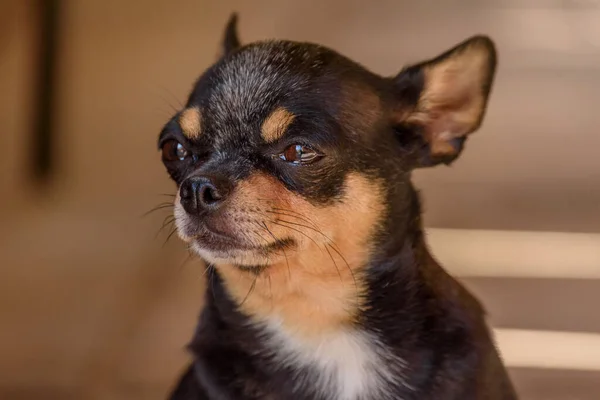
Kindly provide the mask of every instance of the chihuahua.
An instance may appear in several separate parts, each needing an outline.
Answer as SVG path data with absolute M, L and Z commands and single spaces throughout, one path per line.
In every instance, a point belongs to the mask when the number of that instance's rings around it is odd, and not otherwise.
M 241 46 L 234 13 L 226 27 L 220 57 L 196 82 L 185 106 L 166 125 L 158 137 L 163 163 L 178 189 L 173 205 L 177 234 L 206 263 L 209 283 L 198 327 L 189 346 L 195 359 L 169 395 L 173 400 L 504 400 L 517 398 L 485 321 L 485 312 L 474 297 L 442 269 L 426 247 L 418 195 L 410 180 L 413 169 L 451 163 L 461 154 L 469 134 L 480 128 L 497 64 L 494 43 L 486 36 L 475 36 L 433 59 L 406 67 L 394 77 L 382 77 L 330 49 L 316 44 L 269 40 Z

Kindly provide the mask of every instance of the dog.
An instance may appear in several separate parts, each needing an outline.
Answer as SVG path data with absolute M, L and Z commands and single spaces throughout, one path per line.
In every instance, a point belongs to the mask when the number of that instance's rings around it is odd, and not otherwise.
M 208 282 L 205 303 L 189 348 L 195 359 L 170 392 L 170 400 L 467 400 L 471 399 L 508 400 L 517 398 L 485 321 L 485 313 L 479 302 L 438 264 L 426 246 L 418 194 L 411 181 L 412 170 L 454 162 L 464 149 L 467 138 L 478 129 L 484 116 L 496 68 L 495 44 L 487 36 L 474 36 L 437 57 L 402 69 L 394 77 L 381 77 L 332 50 L 316 44 L 285 41 L 266 41 L 242 45 L 237 34 L 237 18 L 234 13 L 227 24 L 218 61 L 199 77 L 184 107 L 165 125 L 158 139 L 163 163 L 178 189 L 173 205 L 177 234 L 207 265 Z

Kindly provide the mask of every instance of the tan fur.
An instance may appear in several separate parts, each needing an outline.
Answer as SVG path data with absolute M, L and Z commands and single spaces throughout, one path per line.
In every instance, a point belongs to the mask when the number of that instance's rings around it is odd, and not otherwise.
M 183 133 L 187 138 L 191 139 L 195 139 L 199 137 L 201 133 L 202 126 L 202 118 L 200 110 L 198 107 L 193 107 L 184 110 L 181 114 L 179 118 L 179 123 Z
M 278 107 L 265 119 L 261 127 L 261 135 L 266 142 L 270 143 L 274 142 L 282 137 L 291 123 L 292 123 L 295 117 L 293 114 L 282 107 Z
M 408 123 L 421 125 L 425 127 L 425 138 L 430 144 L 432 155 L 451 155 L 455 150 L 448 142 L 453 138 L 465 136 L 478 128 L 483 115 L 486 101 L 486 95 L 484 91 L 484 85 L 488 78 L 489 70 L 489 50 L 478 41 L 438 62 L 430 64 L 424 67 L 425 85 L 416 110 L 409 115 L 407 119 Z
M 326 207 L 315 207 L 300 197 L 286 190 L 278 181 L 264 174 L 257 174 L 240 185 L 236 192 L 233 207 L 243 207 L 266 224 L 269 233 L 265 228 L 261 234 L 264 239 L 272 242 L 274 238 L 292 238 L 298 242 L 297 248 L 276 254 L 270 264 L 258 274 L 243 270 L 231 264 L 223 264 L 216 266 L 224 279 L 227 289 L 245 312 L 257 321 L 278 321 L 290 332 L 310 339 L 326 332 L 338 329 L 352 322 L 361 306 L 361 295 L 365 289 L 363 268 L 368 260 L 370 248 L 369 243 L 375 228 L 384 217 L 384 207 L 381 201 L 382 184 L 357 174 L 347 176 L 345 196 L 340 203 Z

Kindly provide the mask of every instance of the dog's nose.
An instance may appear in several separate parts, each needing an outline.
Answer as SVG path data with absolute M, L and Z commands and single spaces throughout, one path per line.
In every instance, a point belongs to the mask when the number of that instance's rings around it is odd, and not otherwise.
M 212 176 L 199 176 L 186 179 L 180 186 L 180 200 L 183 207 L 188 214 L 200 214 L 218 209 L 224 202 L 231 191 L 232 186 L 230 181 L 224 177 Z

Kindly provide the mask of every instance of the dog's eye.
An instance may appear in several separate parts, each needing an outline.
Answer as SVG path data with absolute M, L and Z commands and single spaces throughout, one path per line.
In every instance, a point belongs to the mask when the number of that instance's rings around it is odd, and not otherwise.
M 307 146 L 296 144 L 288 147 L 279 156 L 279 158 L 285 161 L 296 164 L 308 164 L 318 160 L 323 156 L 313 149 Z
M 162 154 L 163 160 L 168 161 L 182 161 L 187 158 L 191 154 L 185 148 L 182 144 L 175 140 L 170 140 L 165 142 L 162 148 Z

